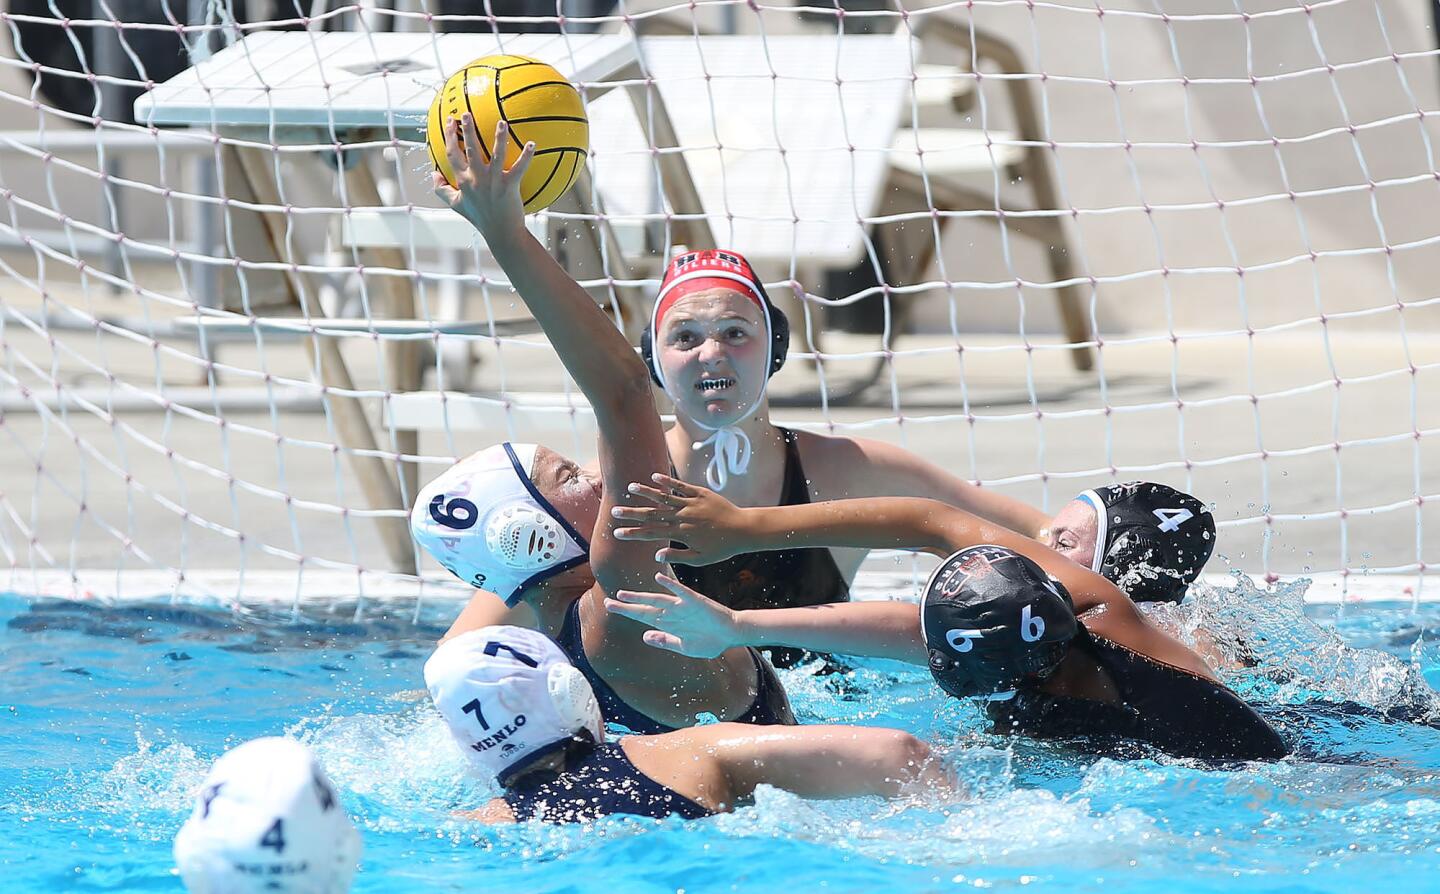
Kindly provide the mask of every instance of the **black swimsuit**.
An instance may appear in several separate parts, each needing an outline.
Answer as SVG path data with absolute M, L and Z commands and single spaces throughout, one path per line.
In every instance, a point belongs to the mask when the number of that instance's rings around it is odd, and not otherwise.
M 1282 758 L 1291 750 L 1268 723 L 1233 692 L 1221 684 L 1149 658 L 1087 631 L 1082 623 L 1072 645 L 1088 654 L 1108 673 L 1120 695 L 1119 704 L 1049 694 L 1035 688 L 1023 688 L 1009 701 L 988 703 L 987 710 L 997 732 L 1016 732 L 1040 738 L 1079 738 L 1104 741 L 1131 740 L 1149 744 L 1171 755 L 1209 760 L 1270 760 Z
M 848 585 L 829 548 L 796 548 L 745 554 L 707 566 L 673 565 L 675 576 L 683 583 L 728 607 L 738 610 L 780 608 L 837 603 L 849 600 Z M 778 505 L 803 505 L 810 503 L 810 494 L 798 450 L 796 432 L 782 428 L 786 452 L 784 480 Z M 785 648 L 768 649 L 775 667 L 791 667 L 810 656 L 804 650 Z
M 713 815 L 714 811 L 663 785 L 636 768 L 617 742 L 600 744 L 568 758 L 565 770 L 560 773 L 533 774 L 522 778 L 501 796 L 519 822 L 538 818 L 553 823 L 584 822 L 615 814 L 660 818 L 677 815 L 688 820 Z
M 665 725 L 644 714 L 624 701 L 595 670 L 584 651 L 579 614 L 579 599 L 568 608 L 557 642 L 560 647 L 591 684 L 604 719 L 608 723 L 615 723 L 641 734 L 655 734 L 674 731 L 675 727 Z M 762 725 L 779 724 L 792 725 L 796 723 L 787 695 L 774 670 L 754 649 L 747 649 L 754 660 L 757 676 L 757 690 L 755 699 L 747 710 L 732 720 L 736 722 Z M 635 648 L 650 648 L 638 643 Z

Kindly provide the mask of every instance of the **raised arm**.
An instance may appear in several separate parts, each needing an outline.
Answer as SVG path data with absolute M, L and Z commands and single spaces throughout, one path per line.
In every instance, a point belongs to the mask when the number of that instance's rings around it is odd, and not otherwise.
M 437 195 L 476 227 L 497 262 L 546 335 L 563 364 L 595 410 L 602 432 L 619 424 L 638 422 L 645 415 L 659 429 L 644 364 L 616 327 L 586 291 L 573 280 L 526 227 L 518 184 L 531 160 L 534 144 L 527 144 L 509 171 L 502 170 L 508 158 L 515 157 L 506 123 L 499 122 L 494 137 L 495 155 L 488 165 L 479 154 L 480 139 L 468 112 L 461 121 L 446 125 L 446 146 L 459 189 L 450 188 L 438 172 L 434 175 Z M 640 399 L 623 386 L 639 381 L 647 387 L 632 389 L 644 397 Z M 456 139 L 458 126 L 463 132 L 463 147 Z
M 642 545 L 620 543 L 612 537 L 607 515 L 617 495 L 623 496 L 625 483 L 668 467 L 668 455 L 643 362 L 590 295 L 574 281 L 525 227 L 519 184 L 535 148 L 527 143 L 511 170 L 505 171 L 506 158 L 513 157 L 513 140 L 503 120 L 495 129 L 493 157 L 487 163 L 480 153 L 481 142 L 472 117 L 467 113 L 461 121 L 446 124 L 446 149 L 459 189 L 449 187 L 439 173 L 435 174 L 436 193 L 475 226 L 595 412 L 600 435 L 599 456 L 604 489 L 601 520 L 592 535 L 590 558 L 597 580 L 606 591 L 648 583 L 655 567 L 652 553 Z

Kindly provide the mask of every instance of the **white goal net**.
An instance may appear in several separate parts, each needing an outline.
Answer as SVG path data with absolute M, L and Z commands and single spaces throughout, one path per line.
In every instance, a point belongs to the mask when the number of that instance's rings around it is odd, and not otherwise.
M 1085 486 L 1137 477 L 1167 481 L 1213 503 L 1222 534 L 1216 562 L 1259 575 L 1422 573 L 1440 558 L 1440 167 L 1435 159 L 1440 80 L 1430 6 L 1401 0 L 1234 3 L 842 0 L 822 4 L 394 0 L 347 5 L 306 0 L 9 0 L 0 22 L 0 589 L 75 595 L 128 589 L 246 594 L 257 576 L 285 572 L 298 592 L 439 586 L 443 577 L 410 543 L 404 518 L 417 487 L 460 456 L 505 438 L 539 440 L 580 459 L 595 454 L 591 414 L 474 234 L 430 195 L 423 112 L 447 73 L 471 58 L 502 51 L 542 57 L 581 85 L 592 125 L 587 177 L 532 227 L 631 337 L 637 336 L 664 262 L 677 245 L 731 247 L 749 256 L 793 321 L 792 359 L 771 388 L 776 421 L 820 431 L 898 441 L 967 478 L 1056 510 Z

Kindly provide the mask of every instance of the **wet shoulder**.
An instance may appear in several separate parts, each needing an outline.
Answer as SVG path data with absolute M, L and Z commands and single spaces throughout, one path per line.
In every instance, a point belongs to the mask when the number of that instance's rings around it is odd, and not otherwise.
M 619 739 L 618 746 L 635 770 L 659 785 L 713 812 L 725 810 L 731 801 L 729 780 L 717 752 L 720 747 L 720 738 L 711 733 L 717 727 L 744 727 L 740 724 L 721 723 L 698 727 L 693 727 L 655 735 L 634 735 Z
M 797 429 L 793 431 L 795 447 L 805 475 L 811 499 L 815 501 L 844 499 L 856 497 L 871 496 L 864 484 L 866 476 L 862 473 L 871 460 L 862 444 L 853 438 L 820 434 Z

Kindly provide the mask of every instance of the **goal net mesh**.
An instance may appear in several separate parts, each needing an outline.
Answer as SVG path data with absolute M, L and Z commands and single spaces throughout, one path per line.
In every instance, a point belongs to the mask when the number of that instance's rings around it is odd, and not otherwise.
M 793 322 L 792 359 L 772 384 L 773 419 L 824 433 L 895 440 L 961 477 L 1055 510 L 1093 484 L 1147 477 L 1190 490 L 1215 506 L 1222 563 L 1256 574 L 1420 572 L 1440 556 L 1436 519 L 1440 368 L 1440 178 L 1434 128 L 1440 79 L 1428 6 L 1384 0 L 1211 4 L 981 0 L 916 6 L 882 2 L 803 6 L 749 2 L 367 3 L 14 0 L 0 14 L 0 586 L 84 596 L 143 571 L 147 588 L 243 595 L 254 574 L 298 571 L 296 589 L 444 586 L 442 573 L 409 543 L 406 520 L 415 489 L 458 457 L 506 438 L 540 441 L 582 460 L 595 455 L 593 416 L 481 243 L 431 195 L 422 108 L 456 61 L 497 52 L 535 52 L 577 80 L 590 110 L 592 153 L 575 191 L 529 225 L 630 336 L 637 336 L 666 258 L 681 245 L 729 247 L 748 254 Z

